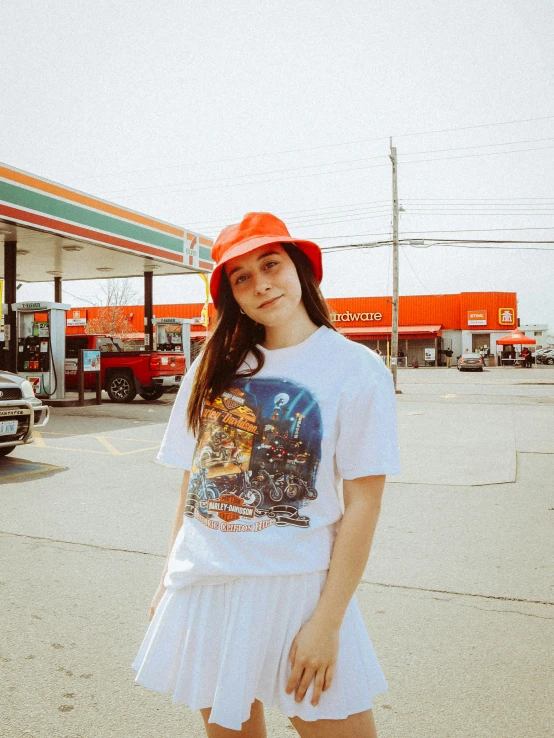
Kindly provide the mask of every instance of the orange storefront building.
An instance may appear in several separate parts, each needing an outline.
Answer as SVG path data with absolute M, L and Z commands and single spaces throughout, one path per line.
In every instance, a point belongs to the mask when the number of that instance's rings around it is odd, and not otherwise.
M 518 326 L 517 297 L 515 292 L 465 292 L 456 294 L 401 296 L 399 300 L 399 355 L 405 357 L 407 366 L 415 359 L 423 366 L 427 354 L 427 364 L 440 365 L 445 363 L 442 351 L 451 347 L 456 358 L 466 350 L 475 351 L 483 348 L 497 358 L 496 340 Z M 334 323 L 338 330 L 352 340 L 360 342 L 373 349 L 379 348 L 385 356 L 390 352 L 392 317 L 392 297 L 360 297 L 356 298 L 328 298 Z M 200 318 L 203 307 L 202 303 L 154 305 L 154 317 Z M 99 308 L 74 308 L 68 312 L 68 334 L 82 333 L 87 322 L 98 315 Z M 133 325 L 135 342 L 143 338 L 144 306 L 125 306 L 123 310 Z M 207 335 L 203 325 L 192 325 L 191 336 L 199 342 Z M 210 315 L 214 308 L 210 304 Z

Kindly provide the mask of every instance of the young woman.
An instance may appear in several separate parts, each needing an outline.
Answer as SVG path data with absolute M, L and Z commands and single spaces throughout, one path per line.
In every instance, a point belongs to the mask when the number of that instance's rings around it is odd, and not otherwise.
M 386 473 L 399 474 L 395 397 L 392 375 L 376 354 L 336 333 L 318 285 L 322 277 L 321 251 L 315 243 L 293 239 L 282 221 L 268 213 L 248 213 L 240 223 L 223 229 L 212 250 L 215 266 L 209 287 L 217 310 L 215 324 L 205 348 L 187 373 L 177 396 L 158 459 L 185 470 L 166 565 L 150 610 L 150 624 L 135 661 L 136 682 L 155 691 L 172 692 L 174 699 L 202 712 L 208 738 L 265 737 L 263 704 L 281 709 L 302 738 L 376 738 L 370 698 L 388 688 L 364 625 L 354 593 L 365 568 L 379 514 Z

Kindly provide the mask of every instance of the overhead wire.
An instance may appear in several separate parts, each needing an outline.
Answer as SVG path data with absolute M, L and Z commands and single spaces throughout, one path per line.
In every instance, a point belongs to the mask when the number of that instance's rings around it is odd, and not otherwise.
M 68 295 L 73 298 L 82 302 L 85 302 L 94 307 L 94 303 L 84 298 L 77 296 L 73 294 L 67 290 L 62 286 L 62 292 L 67 295 Z
M 441 229 L 437 230 L 417 231 L 403 231 L 403 235 L 407 238 L 410 234 L 433 233 L 458 233 L 481 232 L 491 232 L 514 231 L 545 230 L 554 230 L 554 226 L 550 227 L 546 226 L 542 227 L 531 226 L 533 227 L 496 228 L 487 228 L 465 229 L 457 229 L 447 230 Z
M 553 210 L 541 212 L 527 211 L 502 211 L 498 212 L 488 211 L 474 211 L 454 210 L 450 211 L 434 210 L 415 210 L 407 209 L 402 213 L 403 217 L 411 215 L 414 216 L 426 216 L 430 215 L 447 216 L 461 216 L 465 217 L 484 216 L 519 217 L 523 216 L 528 217 L 545 216 L 552 217 L 554 214 Z
M 408 244 L 400 243 L 401 248 L 400 250 L 418 281 L 429 294 L 432 294 L 431 290 L 424 285 L 419 276 L 415 270 L 406 252 L 404 247 Z
M 542 200 L 549 201 L 554 200 L 554 197 L 543 197 L 539 198 L 535 197 L 530 198 L 526 197 L 518 198 L 511 197 L 509 198 L 406 198 L 402 201 L 417 202 L 462 202 L 501 202 L 512 201 L 535 200 Z
M 258 158 L 266 156 L 276 156 L 284 154 L 306 152 L 374 142 L 390 140 L 391 136 L 381 136 L 365 139 L 292 149 L 244 155 L 192 163 L 191 166 L 202 166 Z M 467 126 L 434 130 L 393 134 L 392 138 L 401 138 L 448 133 L 524 123 L 538 122 L 554 119 L 554 115 L 539 117 Z M 181 164 L 172 166 L 137 169 L 115 172 L 108 175 L 109 176 L 157 171 L 180 168 Z M 97 179 L 105 175 L 95 175 L 84 179 Z
M 540 247 L 554 245 L 554 240 L 550 239 L 494 239 L 490 238 L 480 239 L 473 239 L 463 238 L 459 239 L 434 237 L 430 238 L 425 237 L 417 239 L 419 241 L 430 241 L 426 244 L 416 244 L 412 242 L 416 239 L 410 237 L 406 238 L 403 237 L 398 240 L 399 245 L 411 246 L 415 248 L 426 248 L 434 246 L 442 246 L 465 247 L 469 245 L 508 245 L 515 250 L 517 245 L 524 245 L 523 250 L 528 246 L 535 245 Z M 322 251 L 327 252 L 341 250 L 360 249 L 364 251 L 374 248 L 388 247 L 393 245 L 392 236 L 388 239 L 370 243 L 336 244 L 328 246 L 322 246 Z M 543 250 L 539 248 L 536 250 Z
M 523 149 L 517 149 L 504 151 L 490 152 L 481 152 L 474 154 L 467 154 L 459 156 L 449 157 L 437 157 L 426 159 L 406 160 L 402 159 L 400 160 L 402 164 L 408 164 L 426 162 L 452 160 L 489 156 L 519 153 L 550 150 L 554 148 L 554 146 L 547 146 L 545 147 Z
M 339 218 L 332 220 L 323 220 L 325 221 L 317 220 L 310 221 L 303 223 L 294 224 L 299 228 L 318 226 L 327 225 L 331 225 L 339 223 L 345 223 L 362 220 L 362 221 L 382 218 L 386 218 L 390 219 L 390 209 L 385 212 L 377 214 L 357 217 Z
M 246 182 L 234 182 L 226 184 L 210 185 L 203 187 L 185 188 L 181 188 L 174 190 L 168 190 L 168 194 L 174 194 L 190 192 L 198 192 L 220 188 L 249 186 L 270 183 L 275 183 L 304 178 L 326 176 L 357 171 L 365 171 L 369 169 L 388 167 L 388 164 L 378 164 L 334 170 L 327 172 L 314 172 L 263 180 L 258 180 Z M 457 157 L 438 157 L 429 159 L 403 160 L 401 164 L 409 164 L 436 161 L 452 160 L 468 158 L 519 153 L 534 151 L 552 150 L 554 146 L 545 147 L 494 152 L 481 152 L 477 154 L 470 154 Z M 131 192 L 146 188 L 136 188 L 133 189 L 119 191 L 122 193 Z M 169 187 L 170 185 L 160 185 L 160 187 L 165 186 Z
M 505 230 L 512 231 L 543 230 L 554 230 L 554 228 L 542 228 L 533 227 L 529 228 L 487 229 L 472 229 L 471 231 L 459 229 L 432 231 L 410 231 L 410 236 L 408 240 L 413 239 L 415 235 L 429 233 L 449 233 L 501 231 Z M 369 236 L 379 236 L 384 235 L 383 231 L 375 233 L 345 234 L 326 236 L 317 236 L 311 235 L 310 238 L 314 240 L 324 240 L 340 238 L 366 238 Z M 459 239 L 452 239 L 458 241 Z
M 498 245 L 491 241 L 491 245 L 486 245 L 486 243 L 478 242 L 470 244 L 435 243 L 429 244 L 429 247 L 441 247 L 472 248 L 501 249 L 511 251 L 554 251 L 554 241 L 549 241 L 544 243 L 553 244 L 552 248 L 545 245 L 540 247 L 530 246 L 520 247 L 504 245 Z M 332 246 L 321 249 L 323 253 L 330 253 L 340 251 L 355 250 L 359 249 L 363 250 L 370 247 L 362 243 L 358 245 L 350 245 Z M 391 247 L 391 242 L 385 243 L 375 244 L 371 245 L 371 248 Z M 398 244 L 401 245 L 411 245 L 409 244 Z
M 388 154 L 375 155 L 377 156 L 362 157 L 334 162 L 306 165 L 282 169 L 265 170 L 260 172 L 250 172 L 223 177 L 210 178 L 202 180 L 189 180 L 182 182 L 178 182 L 149 185 L 142 187 L 128 187 L 117 190 L 103 190 L 108 193 L 115 194 L 126 192 L 137 192 L 149 190 L 155 190 L 163 188 L 180 187 L 184 185 L 193 184 L 221 183 L 221 186 L 230 186 L 224 184 L 225 182 L 233 184 L 246 184 L 234 181 L 239 178 L 263 176 L 275 174 L 282 174 L 320 167 L 334 167 L 338 165 L 363 162 L 389 158 Z M 402 161 L 404 156 L 411 156 L 481 148 L 488 148 L 495 146 L 518 145 L 524 143 L 534 143 L 554 140 L 554 136 L 549 138 L 529 139 L 515 141 L 436 149 L 401 153 Z M 511 149 L 505 152 L 484 152 L 480 155 L 507 153 L 516 153 L 520 151 L 530 151 L 539 149 Z M 344 170 L 333 170 L 329 172 L 311 173 L 322 175 Z M 451 157 L 440 157 L 435 160 L 438 160 Z M 541 150 L 553 147 L 540 147 Z M 419 159 L 415 161 L 431 161 Z M 181 192 L 190 190 L 177 190 Z M 462 156 L 454 158 L 465 158 Z M 298 176 L 309 176 L 307 174 Z M 476 156 L 476 154 L 467 156 Z
M 402 205 L 406 214 L 414 211 L 419 213 L 421 208 L 429 208 L 429 212 L 439 208 L 452 209 L 456 206 L 462 208 L 497 208 L 504 207 L 501 203 L 507 202 L 509 207 L 531 208 L 524 203 L 511 203 L 514 198 L 495 199 L 487 198 L 480 200 L 473 200 L 461 198 L 428 199 L 420 198 L 402 198 Z M 348 213 L 357 214 L 368 212 L 373 213 L 386 207 L 391 213 L 391 204 L 389 199 L 378 201 L 356 202 L 349 205 L 334 205 L 290 211 L 280 211 L 279 215 L 289 223 L 300 223 L 300 219 L 319 217 L 334 217 Z M 243 214 L 215 220 L 188 222 L 188 226 L 200 229 L 222 227 L 241 219 Z M 535 206 L 535 201 L 544 201 L 544 208 L 554 208 L 554 197 L 550 203 L 544 198 L 519 198 L 523 200 L 531 200 Z M 329 213 L 319 212 L 325 210 L 333 210 Z M 296 216 L 295 213 L 304 214 Z
M 216 189 L 219 187 L 232 187 L 256 185 L 270 183 L 289 181 L 295 179 L 327 175 L 378 168 L 388 167 L 390 165 L 385 163 L 383 164 L 371 165 L 360 167 L 336 170 L 329 172 L 323 172 L 307 173 L 294 176 L 275 178 L 267 180 L 259 180 L 248 182 L 240 182 L 225 184 L 196 188 L 182 188 L 175 190 L 168 190 L 172 194 L 176 194 L 186 192 L 195 192 Z M 122 193 L 136 191 L 131 189 L 118 191 Z M 114 191 L 107 190 L 106 192 L 114 194 Z
M 359 207 L 352 208 L 349 210 L 339 210 L 329 213 L 319 213 L 315 211 L 306 211 L 306 215 L 289 216 L 281 211 L 279 215 L 286 219 L 287 223 L 296 223 L 300 224 L 303 220 L 316 218 L 320 218 L 324 219 L 342 215 L 346 215 L 350 212 L 354 215 L 363 212 L 374 213 L 382 210 L 386 210 L 390 212 L 390 205 L 389 201 L 383 201 L 383 205 L 376 205 L 365 208 Z M 200 228 L 205 227 L 214 227 L 227 225 L 233 221 L 233 218 L 228 218 L 215 221 L 200 221 L 189 223 L 188 225 Z
M 412 152 L 408 151 L 399 152 L 402 156 L 417 155 L 431 153 L 440 153 L 450 151 L 463 150 L 481 148 L 485 148 L 493 146 L 516 145 L 527 143 L 535 143 L 554 140 L 554 137 L 545 137 L 547 138 L 531 139 L 494 143 L 476 145 L 451 147 L 447 148 L 423 151 L 416 151 Z

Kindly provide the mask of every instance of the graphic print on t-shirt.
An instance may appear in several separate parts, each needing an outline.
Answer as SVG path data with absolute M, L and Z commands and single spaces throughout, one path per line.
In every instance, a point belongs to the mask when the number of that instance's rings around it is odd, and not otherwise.
M 230 389 L 212 402 L 204 403 L 199 439 L 195 449 L 184 515 L 196 518 L 211 528 L 228 532 L 258 532 L 271 525 L 309 527 L 309 517 L 299 512 L 318 496 L 314 484 L 321 456 L 322 422 L 319 405 L 309 390 L 298 384 L 284 379 L 255 377 L 237 380 Z

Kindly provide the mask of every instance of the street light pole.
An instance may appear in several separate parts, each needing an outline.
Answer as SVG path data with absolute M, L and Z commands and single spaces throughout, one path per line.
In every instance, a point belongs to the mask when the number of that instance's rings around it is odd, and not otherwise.
M 390 157 L 392 164 L 393 213 L 393 240 L 392 244 L 393 252 L 393 298 L 391 346 L 391 364 L 390 368 L 393 375 L 394 386 L 396 392 L 397 382 L 398 333 L 398 305 L 399 301 L 398 276 L 398 221 L 399 213 L 397 183 L 397 148 L 392 146 L 392 136 L 390 139 Z

